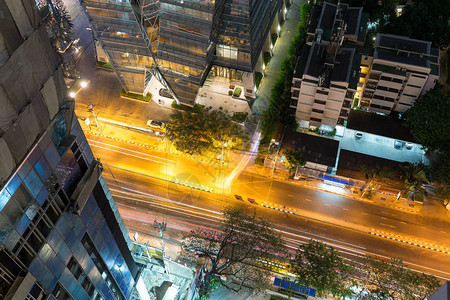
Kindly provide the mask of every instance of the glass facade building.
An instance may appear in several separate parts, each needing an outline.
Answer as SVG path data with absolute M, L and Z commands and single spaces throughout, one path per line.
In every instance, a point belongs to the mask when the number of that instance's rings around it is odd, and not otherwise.
M 0 299 L 129 299 L 139 275 L 139 270 L 130 253 L 131 242 L 103 177 L 101 164 L 95 159 L 74 113 L 74 102 L 68 98 L 62 71 L 48 39 L 47 33 L 36 11 L 34 0 L 0 1 L 0 89 L 0 182 Z
M 124 1 L 106 0 L 80 0 L 86 9 L 93 27 L 94 35 L 99 44 L 98 60 L 109 60 L 126 91 L 144 93 L 153 76 L 181 102 L 193 106 L 199 87 L 202 86 L 213 67 L 227 68 L 224 76 L 231 78 L 243 72 L 254 73 L 257 63 L 272 26 L 280 13 L 284 4 L 283 0 L 135 0 Z

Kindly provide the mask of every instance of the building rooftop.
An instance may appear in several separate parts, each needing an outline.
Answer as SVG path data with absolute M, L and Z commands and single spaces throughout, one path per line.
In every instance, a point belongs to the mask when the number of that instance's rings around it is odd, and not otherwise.
M 344 35 L 358 35 L 361 29 L 367 28 L 367 19 L 365 20 L 366 24 L 362 24 L 363 21 L 364 23 L 362 7 L 349 7 L 345 4 L 341 4 L 338 8 L 338 5 L 325 1 L 321 7 L 319 6 L 313 10 L 309 32 L 314 33 L 316 28 L 323 29 L 323 40 L 330 40 L 332 34 L 336 33 L 337 28 L 332 28 L 336 26 L 335 19 L 336 13 L 340 13 L 340 17 L 344 22 L 347 26 L 346 31 Z M 321 8 L 320 14 L 316 11 Z
M 403 121 L 389 116 L 385 116 L 375 113 L 358 110 L 351 110 L 348 117 L 347 124 L 347 128 L 355 130 L 369 133 L 410 142 L 415 142 L 411 134 L 407 128 L 403 125 Z
M 339 142 L 335 140 L 314 135 L 298 132 L 294 132 L 290 130 L 286 130 L 283 140 L 280 153 L 281 152 L 288 149 L 290 150 L 301 151 L 305 160 L 316 163 L 332 167 L 334 167 L 338 153 Z
M 427 68 L 431 68 L 429 63 L 438 63 L 439 59 L 439 51 L 431 47 L 431 42 L 408 38 L 409 37 L 385 34 L 378 34 L 375 44 L 375 49 L 374 58 L 390 61 Z
M 337 51 L 336 56 L 334 56 L 335 50 L 331 45 L 326 45 L 318 44 L 314 42 L 310 50 L 304 71 L 304 73 L 317 78 L 321 76 L 325 79 L 325 86 L 329 86 L 329 81 L 345 82 L 349 82 L 352 74 L 352 68 L 355 55 L 355 48 L 348 48 L 340 47 Z M 298 64 L 299 69 L 302 64 Z M 297 69 L 295 74 L 297 76 Z

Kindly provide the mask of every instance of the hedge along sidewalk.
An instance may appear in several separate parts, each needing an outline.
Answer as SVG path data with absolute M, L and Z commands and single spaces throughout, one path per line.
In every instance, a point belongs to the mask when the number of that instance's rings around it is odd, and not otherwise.
M 123 88 L 120 93 L 121 98 L 129 99 L 132 100 L 136 100 L 145 102 L 149 102 L 152 98 L 152 94 L 151 93 L 147 93 L 146 97 L 139 94 L 133 93 L 127 93 Z
M 280 122 L 293 128 L 296 124 L 295 120 L 290 111 L 291 96 L 290 93 L 295 65 L 302 48 L 305 43 L 308 17 L 312 7 L 312 4 L 302 3 L 299 14 L 300 19 L 297 25 L 296 32 L 292 39 L 288 49 L 288 56 L 284 58 L 280 66 L 280 70 L 276 78 L 270 91 L 270 100 L 268 108 L 263 113 L 261 125 L 261 130 L 264 136 L 264 139 L 271 139 L 274 133 L 276 132 Z M 284 23 L 286 24 L 292 23 L 288 21 Z

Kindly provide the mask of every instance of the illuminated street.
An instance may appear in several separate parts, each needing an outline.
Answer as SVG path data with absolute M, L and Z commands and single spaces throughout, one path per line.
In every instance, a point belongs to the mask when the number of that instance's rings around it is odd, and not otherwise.
M 272 219 L 287 237 L 291 249 L 295 249 L 298 242 L 311 237 L 319 239 L 355 254 L 371 253 L 388 257 L 398 257 L 418 269 L 450 279 L 450 267 L 446 254 L 437 251 L 450 251 L 450 232 L 443 230 L 449 226 L 448 222 L 352 199 L 338 195 L 297 185 L 287 182 L 275 180 L 271 183 L 269 178 L 245 172 L 239 175 L 233 183 L 230 194 L 224 191 L 204 192 L 174 183 L 173 178 L 184 176 L 192 182 L 205 186 L 214 182 L 214 174 L 220 174 L 221 167 L 173 155 L 167 154 L 161 155 L 160 151 L 151 151 L 135 146 L 125 145 L 108 139 L 94 138 L 87 135 L 95 153 L 104 163 L 104 173 L 124 219 L 132 234 L 133 230 L 156 235 L 156 230 L 151 226 L 154 219 L 165 220 L 168 224 L 167 238 L 178 242 L 186 231 L 197 226 L 215 227 L 220 218 L 223 207 L 230 205 L 255 209 L 258 213 L 270 215 Z M 298 215 L 288 214 L 262 207 L 261 204 L 288 210 Z M 247 197 L 253 198 L 259 205 L 249 204 Z M 234 194 L 242 195 L 244 202 L 235 199 Z M 389 238 L 379 238 L 375 234 L 380 234 Z

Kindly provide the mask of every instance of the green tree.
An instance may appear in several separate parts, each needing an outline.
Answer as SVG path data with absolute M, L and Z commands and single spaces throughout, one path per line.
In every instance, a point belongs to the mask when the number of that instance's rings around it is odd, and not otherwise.
M 247 133 L 242 126 L 232 121 L 229 114 L 220 110 L 212 110 L 209 108 L 204 108 L 194 112 L 189 111 L 183 112 L 177 112 L 172 114 L 169 122 L 166 128 L 168 138 L 173 143 L 177 150 L 191 154 L 201 154 L 207 151 L 220 151 L 223 149 L 241 149 L 247 146 L 249 139 Z
M 301 151 L 287 150 L 285 150 L 283 154 L 285 156 L 286 162 L 286 167 L 290 170 L 298 166 L 303 166 L 306 164 L 306 160 L 303 157 L 303 155 Z
M 311 240 L 307 243 L 299 246 L 295 260 L 292 261 L 293 272 L 296 276 L 297 280 L 299 284 L 316 288 L 318 295 L 321 296 L 327 293 L 330 293 L 339 298 L 352 295 L 350 288 L 355 283 L 350 277 L 352 269 L 339 254 L 337 250 L 318 241 Z
M 442 95 L 438 89 L 432 89 L 425 94 L 416 101 L 413 107 L 406 112 L 406 121 L 405 125 L 409 128 L 411 133 L 418 143 L 419 143 L 430 151 L 440 150 L 444 152 L 450 152 L 450 97 Z
M 450 43 L 450 0 L 415 0 L 412 4 L 406 6 L 401 16 L 397 17 L 392 16 L 380 29 L 380 32 L 400 35 L 432 42 L 433 46 L 443 49 L 447 47 Z
M 427 177 L 428 168 L 421 163 L 416 164 L 408 163 L 404 163 L 399 166 L 403 175 L 405 187 L 406 191 L 412 191 L 410 192 L 420 191 L 424 191 L 423 185 L 429 183 L 428 176 Z
M 205 261 L 206 271 L 205 279 L 200 286 L 200 295 L 207 295 L 212 281 L 218 280 L 225 286 L 237 292 L 243 288 L 254 288 L 258 291 L 265 290 L 269 284 L 269 279 L 274 268 L 271 262 L 283 259 L 287 254 L 285 243 L 280 233 L 274 230 L 268 218 L 259 217 L 255 214 L 249 214 L 241 209 L 227 207 L 224 211 L 224 219 L 217 230 L 209 229 L 204 227 L 193 230 L 183 238 L 183 248 L 190 253 L 194 253 Z M 228 279 L 225 281 L 221 280 L 224 275 Z
M 401 260 L 395 259 L 386 260 L 371 256 L 365 257 L 361 268 L 363 275 L 360 282 L 364 292 L 372 299 L 425 299 L 431 295 L 440 285 L 439 280 L 433 276 L 421 273 L 417 273 L 407 268 Z

